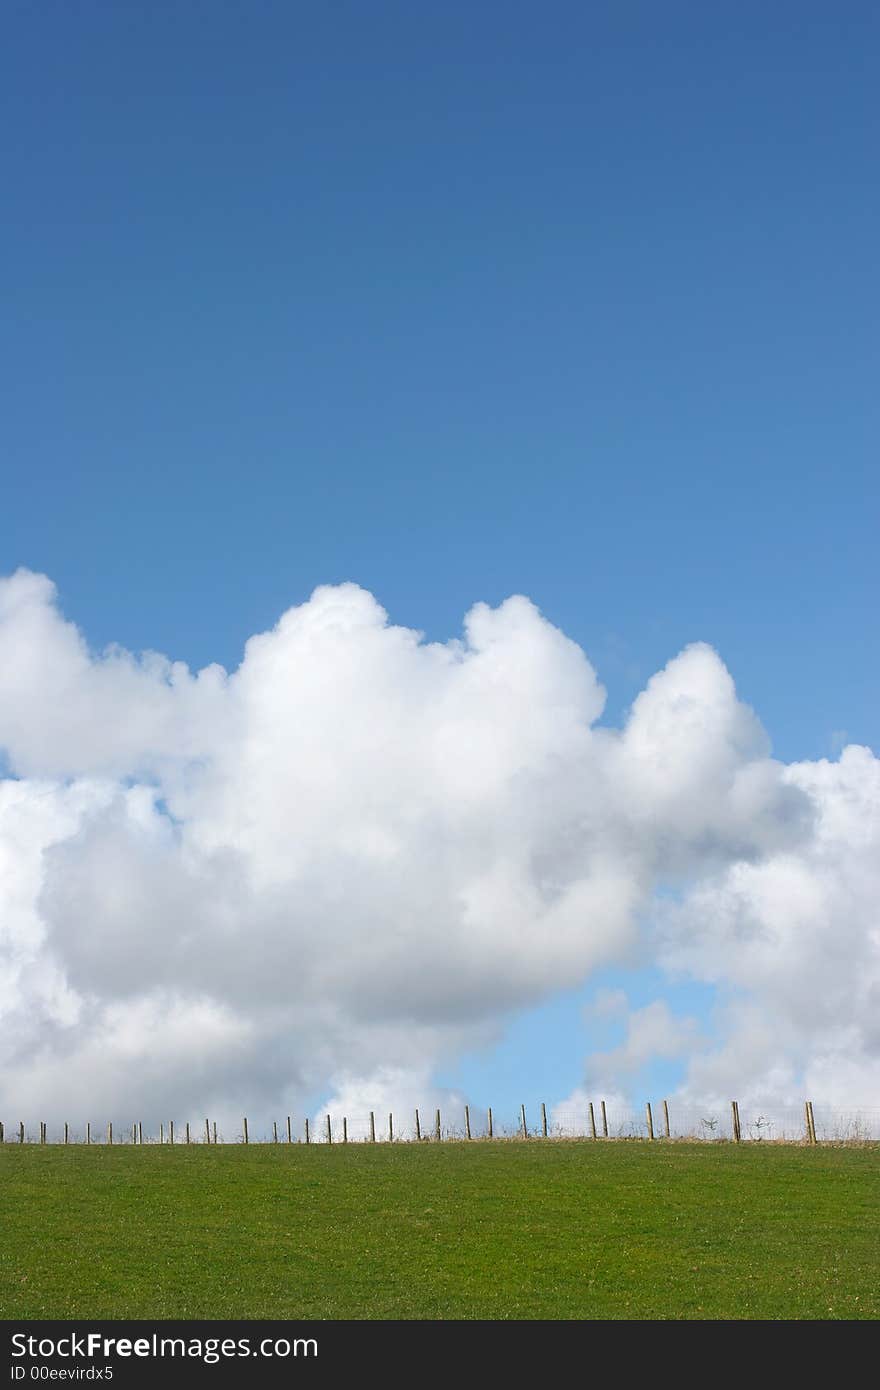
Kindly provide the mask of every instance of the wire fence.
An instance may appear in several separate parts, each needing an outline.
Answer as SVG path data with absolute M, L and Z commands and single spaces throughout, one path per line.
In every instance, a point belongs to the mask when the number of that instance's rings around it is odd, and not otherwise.
M 815 1129 L 815 1142 L 852 1142 L 880 1140 L 880 1108 L 839 1109 L 803 1104 L 799 1106 L 762 1108 L 740 1106 L 698 1107 L 661 1102 L 652 1106 L 650 1123 L 647 1112 L 611 1106 L 607 1107 L 608 1138 L 645 1139 L 661 1138 L 730 1142 L 736 1140 L 734 1114 L 738 1114 L 739 1140 L 744 1141 L 811 1142 L 810 1123 Z M 589 1117 L 571 1109 L 557 1109 L 554 1113 L 553 1132 L 559 1137 L 591 1137 Z
M 836 1108 L 805 1102 L 799 1106 L 741 1107 L 735 1101 L 720 1107 L 697 1107 L 672 1101 L 648 1102 L 639 1110 L 598 1099 L 578 1107 L 520 1106 L 518 1114 L 468 1106 L 454 1113 L 437 1110 L 323 1116 L 317 1119 L 288 1116 L 256 1125 L 245 1118 L 231 1129 L 208 1119 L 178 1123 L 172 1120 L 145 1129 L 143 1122 L 48 1126 L 47 1122 L 0 1124 L 0 1144 L 124 1145 L 309 1144 L 418 1143 L 490 1140 L 612 1140 L 733 1142 L 848 1143 L 880 1142 L 880 1107 Z

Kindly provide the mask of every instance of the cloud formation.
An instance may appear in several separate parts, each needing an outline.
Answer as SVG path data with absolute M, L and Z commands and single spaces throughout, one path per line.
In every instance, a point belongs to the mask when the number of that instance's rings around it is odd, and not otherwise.
M 836 762 L 781 765 L 718 655 L 703 643 L 688 647 L 647 683 L 620 731 L 599 726 L 605 695 L 585 654 L 522 596 L 469 610 L 461 639 L 438 645 L 391 623 L 374 597 L 352 584 L 322 588 L 249 643 L 234 674 L 111 649 L 96 655 L 59 611 L 49 579 L 22 570 L 0 582 L 0 742 L 10 774 L 0 784 L 0 1105 L 97 1114 L 241 1113 L 241 1106 L 296 1107 L 301 1097 L 334 1090 L 362 1108 L 394 1078 L 408 1104 L 437 1063 L 490 1039 L 502 1018 L 639 952 L 736 997 L 715 1048 L 696 1043 L 686 1025 L 655 1011 L 630 1037 L 693 1049 L 687 1086 L 704 1093 L 801 1084 L 873 1093 L 880 1054 L 880 944 L 875 906 L 880 888 L 880 774 L 871 750 L 848 746 Z

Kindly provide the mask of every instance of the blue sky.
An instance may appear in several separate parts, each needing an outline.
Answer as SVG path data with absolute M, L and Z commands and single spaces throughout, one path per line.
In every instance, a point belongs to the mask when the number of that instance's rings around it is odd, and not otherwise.
M 4 200 L 0 571 L 44 570 L 92 644 L 156 649 L 193 665 L 238 663 L 244 641 L 319 584 L 352 579 L 374 592 L 394 620 L 445 641 L 473 603 L 523 592 L 587 651 L 610 695 L 606 717 L 616 723 L 644 682 L 685 644 L 701 638 L 718 649 L 784 760 L 833 756 L 843 740 L 877 746 L 876 577 L 878 392 L 878 7 L 853 4 L 486 4 L 88 3 L 8 8 L 2 62 Z M 501 1095 L 511 1069 L 536 1056 L 576 1078 L 588 1042 L 578 999 L 517 1024 L 518 1045 L 468 1069 Z

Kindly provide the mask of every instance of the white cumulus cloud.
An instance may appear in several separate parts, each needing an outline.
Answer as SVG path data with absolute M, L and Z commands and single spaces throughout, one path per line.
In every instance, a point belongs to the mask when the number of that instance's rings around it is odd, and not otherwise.
M 403 1107 L 446 1101 L 430 1084 L 434 1066 L 492 1038 L 505 1017 L 642 950 L 673 972 L 713 982 L 732 996 L 719 1041 L 708 1049 L 669 1014 L 643 1020 L 641 1051 L 672 1046 L 692 1057 L 687 1085 L 708 1093 L 740 1083 L 777 1085 L 780 1066 L 817 1087 L 847 1064 L 851 1086 L 864 1087 L 878 1068 L 878 764 L 870 750 L 846 747 L 836 763 L 781 765 L 718 655 L 703 643 L 687 648 L 649 681 L 620 731 L 599 726 L 605 694 L 585 654 L 522 596 L 470 609 L 461 637 L 440 645 L 393 624 L 373 597 L 353 584 L 322 588 L 248 643 L 234 673 L 111 649 L 97 654 L 61 612 L 49 579 L 23 570 L 0 582 L 0 746 L 9 770 L 0 792 L 0 1107 L 151 1117 L 209 1110 L 232 1123 L 249 1107 L 287 1112 L 315 1093 L 358 1112 L 384 1105 L 393 1083 Z

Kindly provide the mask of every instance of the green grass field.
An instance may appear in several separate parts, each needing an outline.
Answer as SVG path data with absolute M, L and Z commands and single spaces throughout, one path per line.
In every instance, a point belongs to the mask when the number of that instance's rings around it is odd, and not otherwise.
M 0 1315 L 4 1318 L 483 1318 L 876 1318 L 880 1313 L 880 1146 L 817 1148 L 776 1145 L 537 1141 L 402 1145 L 157 1147 L 5 1146 L 0 1150 Z

